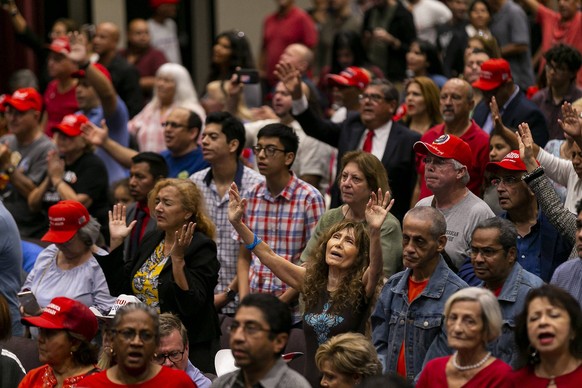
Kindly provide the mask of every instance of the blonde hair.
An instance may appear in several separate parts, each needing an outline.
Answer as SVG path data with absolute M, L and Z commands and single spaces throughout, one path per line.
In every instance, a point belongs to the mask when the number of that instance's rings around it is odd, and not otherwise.
M 196 229 L 210 238 L 214 240 L 215 232 L 215 226 L 207 214 L 204 207 L 204 199 L 199 189 L 192 181 L 185 179 L 168 178 L 158 181 L 148 196 L 148 204 L 153 215 L 154 212 L 156 197 L 161 189 L 168 187 L 172 187 L 176 188 L 180 195 L 181 206 L 187 211 L 193 213 L 188 221 L 196 222 Z
M 359 333 L 348 332 L 333 337 L 323 344 L 319 346 L 315 356 L 316 366 L 321 370 L 325 362 L 329 362 L 334 371 L 350 376 L 357 375 L 362 378 L 380 374 L 382 371 L 382 366 L 379 360 L 375 349 L 368 338 Z

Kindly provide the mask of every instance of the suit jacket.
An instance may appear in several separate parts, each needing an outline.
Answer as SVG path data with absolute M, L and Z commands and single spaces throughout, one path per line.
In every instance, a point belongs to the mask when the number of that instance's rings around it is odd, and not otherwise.
M 411 199 L 417 178 L 415 166 L 415 154 L 413 150 L 413 144 L 421 139 L 419 134 L 396 122 L 392 122 L 392 126 L 384 154 L 381 161 L 388 174 L 390 186 L 395 203 L 391 211 L 401 222 L 405 214 L 409 210 Z M 358 112 L 349 112 L 345 121 L 338 124 L 318 117 L 308 108 L 307 110 L 296 117 L 305 133 L 338 149 L 337 170 L 339 175 L 341 167 L 341 159 L 346 152 L 358 149 L 359 143 L 366 129 Z M 331 207 L 338 207 L 341 203 L 338 186 L 336 181 L 332 189 L 332 198 Z
M 214 289 L 218 281 L 218 274 L 220 266 L 217 257 L 217 251 L 215 242 L 201 232 L 195 231 L 192 241 L 185 253 L 185 260 L 186 264 L 184 269 L 190 290 L 185 291 L 178 287 L 173 278 L 171 258 L 167 261 L 159 276 L 158 287 L 159 305 L 161 313 L 170 312 L 177 314 L 188 331 L 188 337 L 191 345 L 219 338 L 220 332 L 217 313 L 214 307 Z M 166 232 L 158 230 L 145 234 L 135 256 L 123 262 L 123 247 L 119 246 L 107 256 L 95 256 L 104 272 L 111 294 L 117 296 L 122 293 L 133 294 L 132 283 L 135 274 L 163 239 Z
M 537 145 L 543 148 L 549 139 L 548 126 L 544 115 L 540 109 L 533 103 L 527 99 L 525 95 L 520 91 L 503 112 L 501 116 L 504 125 L 514 130 L 517 130 L 518 125 L 524 122 L 528 123 L 531 130 L 533 139 Z M 482 128 L 486 121 L 490 111 L 488 102 L 483 99 L 479 103 L 474 109 L 473 118 L 478 125 Z
M 130 204 L 127 208 L 126 213 L 126 222 L 128 226 L 135 218 L 136 216 L 137 203 L 135 202 Z M 149 232 L 156 230 L 157 223 L 154 217 L 150 217 L 144 231 L 143 237 Z M 129 259 L 130 235 L 124 241 L 124 258 Z

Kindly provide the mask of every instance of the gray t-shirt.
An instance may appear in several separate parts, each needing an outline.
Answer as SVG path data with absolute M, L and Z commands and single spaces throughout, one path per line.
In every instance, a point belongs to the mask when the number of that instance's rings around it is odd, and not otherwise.
M 44 134 L 29 145 L 23 146 L 19 145 L 14 135 L 10 134 L 0 138 L 0 142 L 5 144 L 14 152 L 20 153 L 21 158 L 16 167 L 37 185 L 44 179 L 47 169 L 46 157 L 49 150 L 55 149 L 54 143 Z M 29 237 L 40 238 L 48 228 L 48 218 L 45 212 L 41 211 L 34 213 L 30 211 L 26 197 L 21 195 L 10 183 L 1 193 L 4 204 L 17 222 L 21 237 Z
M 439 209 L 443 214 L 447 223 L 447 241 L 445 250 L 455 265 L 460 268 L 469 253 L 470 242 L 472 233 L 476 225 L 482 220 L 496 216 L 486 203 L 468 190 L 468 194 L 458 203 L 452 207 L 447 209 Z M 433 206 L 434 195 L 420 200 L 415 206 Z

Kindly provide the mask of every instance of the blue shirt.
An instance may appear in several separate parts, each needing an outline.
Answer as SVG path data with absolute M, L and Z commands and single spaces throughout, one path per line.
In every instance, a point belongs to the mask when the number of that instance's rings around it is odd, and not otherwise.
M 573 248 L 573 244 L 567 241 L 550 222 L 540 209 L 538 209 L 538 216 L 536 224 L 531 227 L 530 232 L 525 236 L 518 236 L 517 243 L 517 249 L 518 251 L 517 260 L 525 270 L 541 278 L 547 284 L 550 280 L 554 271 L 559 265 L 567 260 Z M 507 212 L 503 212 L 499 217 L 511 220 Z
M 105 117 L 102 106 L 101 105 L 88 111 L 82 111 L 76 112 L 86 115 L 91 122 L 97 126 L 101 126 L 101 121 L 105 118 L 109 133 L 109 137 L 125 147 L 129 147 L 129 134 L 127 126 L 129 118 L 128 110 L 124 102 L 118 96 L 116 110 L 110 117 Z M 128 171 L 103 149 L 99 148 L 95 152 L 103 161 L 107 169 L 109 180 L 109 185 L 128 176 Z
M 198 369 L 188 360 L 188 364 L 185 372 L 196 385 L 199 388 L 209 388 L 211 385 L 211 381 Z
M 201 148 L 199 147 L 184 155 L 178 157 L 174 157 L 169 150 L 165 150 L 160 153 L 166 161 L 169 169 L 169 178 L 176 178 L 187 179 L 194 173 L 206 168 L 210 166 L 210 164 L 204 160 Z
M 410 382 L 421 372 L 426 354 L 432 343 L 440 336 L 446 344 L 446 335 L 443 316 L 445 303 L 450 296 L 468 285 L 451 271 L 441 256 L 438 263 L 425 288 L 419 296 L 410 303 L 408 301 L 408 280 L 412 273 L 411 269 L 407 269 L 392 276 L 384 286 L 372 315 L 371 320 L 373 330 L 372 339 L 385 372 L 396 372 L 401 345 L 405 340 L 405 356 L 407 371 L 407 378 Z

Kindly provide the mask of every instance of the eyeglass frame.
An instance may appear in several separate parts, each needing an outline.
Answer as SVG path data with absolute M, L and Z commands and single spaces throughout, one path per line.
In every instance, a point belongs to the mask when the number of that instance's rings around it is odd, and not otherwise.
M 168 353 L 154 353 L 153 359 L 155 363 L 160 364 L 158 365 L 163 365 L 167 359 L 175 365 L 175 364 L 183 359 L 185 351 L 185 349 L 182 351 L 175 351 Z M 179 355 L 180 358 L 175 360 L 172 359 L 172 353 L 175 356 Z M 160 357 L 163 357 L 160 362 L 156 359 Z
M 234 320 L 230 325 L 227 326 L 227 332 L 231 334 L 236 332 L 241 326 L 246 337 L 247 336 L 253 336 L 257 334 L 262 331 L 262 332 L 266 332 L 271 334 L 273 333 L 271 329 L 266 329 L 262 327 L 257 323 L 253 323 L 253 322 L 242 324 Z
M 443 167 L 447 165 L 450 165 L 454 167 L 454 163 L 453 159 L 445 158 L 441 158 L 437 156 L 431 155 L 426 155 L 422 161 L 426 164 L 430 164 L 436 167 Z M 439 161 L 436 164 L 435 161 Z
M 121 335 L 121 339 L 125 341 L 125 342 L 129 342 L 136 338 L 136 334 L 143 343 L 148 343 L 154 341 L 156 336 L 155 333 L 145 330 L 138 331 L 134 329 L 127 328 L 122 330 L 114 329 L 110 329 L 109 332 L 112 336 L 116 336 L 119 334 Z M 129 333 L 133 333 L 132 337 L 128 337 Z M 147 338 L 150 334 L 152 338 Z M 146 335 L 146 338 L 143 336 Z
M 493 248 L 489 247 L 480 248 L 471 246 L 470 248 L 470 252 L 469 254 L 471 258 L 475 258 L 480 254 L 485 258 L 491 258 L 496 254 L 501 251 L 505 251 L 506 249 L 502 247 L 498 249 Z
M 161 123 L 162 127 L 165 128 L 168 126 L 169 126 L 173 129 L 184 128 L 188 128 L 188 125 L 180 124 L 176 122 L 172 121 L 165 121 Z
M 522 178 L 518 178 L 514 176 L 510 175 L 511 176 L 503 177 L 497 177 L 491 178 L 491 184 L 496 187 L 498 187 L 502 182 L 506 187 L 510 187 L 514 186 L 523 180 Z M 511 181 L 506 181 L 509 179 Z
M 266 156 L 268 157 L 272 157 L 274 156 L 276 151 L 277 151 L 285 153 L 289 152 L 284 149 L 280 149 L 275 147 L 276 146 L 269 145 L 265 147 L 258 145 L 254 145 L 256 146 L 251 147 L 252 151 L 255 156 L 257 156 L 262 152 L 260 151 L 264 151 Z
M 372 93 L 363 93 L 358 95 L 358 99 L 361 103 L 367 99 L 371 101 L 373 103 L 377 104 L 383 101 L 389 101 L 389 99 L 385 98 L 387 97 L 380 94 Z

